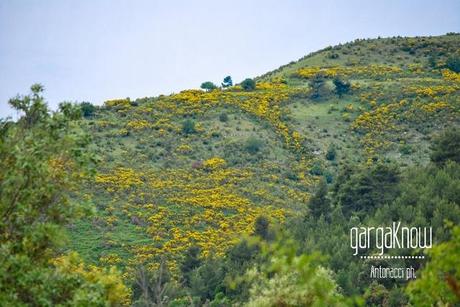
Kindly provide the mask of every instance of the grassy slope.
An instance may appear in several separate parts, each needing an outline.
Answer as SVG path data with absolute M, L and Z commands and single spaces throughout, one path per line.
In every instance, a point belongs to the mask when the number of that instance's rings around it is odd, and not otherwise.
M 438 68 L 428 66 L 429 55 L 437 54 L 437 66 L 442 66 L 446 57 L 460 50 L 460 37 L 456 35 L 426 38 L 393 38 L 359 41 L 322 50 L 256 79 L 275 88 L 260 88 L 251 94 L 235 88 L 222 92 L 203 93 L 139 99 L 134 103 L 122 103 L 101 108 L 94 117 L 83 122 L 94 138 L 94 148 L 102 158 L 97 179 L 86 188 L 84 197 L 92 198 L 98 209 L 95 217 L 80 222 L 70 228 L 70 247 L 77 250 L 88 260 L 105 264 L 115 264 L 128 269 L 145 261 L 154 267 L 160 257 L 166 255 L 169 265 L 174 269 L 181 258 L 183 250 L 191 244 L 201 245 L 204 254 L 221 254 L 242 234 L 251 231 L 254 219 L 259 215 L 267 215 L 278 222 L 306 207 L 309 193 L 318 177 L 310 171 L 314 168 L 333 175 L 341 162 L 373 163 L 376 159 L 393 159 L 403 164 L 424 163 L 427 159 L 429 138 L 445 126 L 458 125 L 459 83 L 445 79 Z M 345 68 L 344 78 L 353 84 L 353 92 L 339 99 L 332 91 L 320 101 L 308 99 L 308 78 L 297 77 L 298 70 L 307 67 L 337 67 Z M 253 155 L 245 149 L 246 140 L 251 137 L 261 140 L 264 146 Z M 196 124 L 196 133 L 186 135 L 180 130 L 185 119 L 192 119 Z M 400 72 L 383 73 L 368 68 L 375 64 L 401 68 Z M 337 161 L 326 161 L 325 152 L 332 143 L 338 148 Z M 222 113 L 228 114 L 228 122 L 218 119 Z M 330 79 L 326 85 L 332 90 L 333 86 Z M 422 91 L 433 88 L 435 94 Z M 360 118 L 366 124 L 356 125 Z M 259 106 L 268 103 L 268 110 Z M 217 157 L 226 161 L 208 160 Z M 300 136 L 294 142 L 296 131 Z M 288 85 L 277 83 L 280 79 Z

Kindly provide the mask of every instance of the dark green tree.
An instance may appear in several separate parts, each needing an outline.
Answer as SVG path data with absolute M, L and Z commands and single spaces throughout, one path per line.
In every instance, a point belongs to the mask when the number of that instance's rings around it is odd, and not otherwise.
M 225 291 L 225 285 L 224 283 L 225 273 L 223 269 L 223 263 L 216 259 L 209 258 L 201 266 L 197 268 L 191 273 L 190 286 L 191 293 L 195 296 L 200 297 L 203 302 L 207 300 L 211 300 L 216 297 L 217 294 Z
M 310 81 L 310 87 L 311 89 L 310 98 L 314 100 L 319 100 L 323 98 L 327 95 L 326 80 L 323 74 L 321 73 L 316 73 Z
M 228 250 L 228 259 L 231 263 L 232 269 L 238 270 L 242 273 L 244 273 L 246 269 L 240 269 L 243 267 L 247 267 L 250 262 L 254 260 L 260 249 L 258 245 L 254 244 L 250 244 L 247 240 L 243 239 L 243 240 L 239 242 Z
M 308 207 L 310 212 L 313 217 L 318 218 L 322 215 L 326 216 L 329 214 L 331 209 L 330 202 L 327 196 L 328 190 L 326 182 L 323 178 L 319 183 L 316 190 L 315 194 L 311 197 L 308 203 Z
M 437 68 L 439 59 L 439 56 L 435 53 L 431 54 L 428 58 L 428 63 L 429 67 L 434 68 L 432 69 Z
M 256 88 L 256 84 L 254 80 L 250 78 L 247 78 L 241 82 L 241 87 L 246 91 L 251 91 L 255 89 Z
M 144 267 L 137 268 L 134 282 L 132 286 L 133 294 L 133 306 L 168 306 L 169 302 L 176 296 L 178 291 L 177 286 L 172 278 L 163 258 L 160 262 L 158 269 L 152 272 Z
M 325 156 L 327 160 L 332 161 L 336 159 L 336 149 L 334 145 L 332 143 L 328 148 L 327 153 L 326 151 L 326 156 Z
M 184 259 L 180 267 L 182 275 L 185 281 L 185 283 L 188 287 L 190 284 L 190 273 L 195 269 L 201 265 L 202 261 L 200 258 L 200 248 L 197 246 L 193 245 L 186 250 Z
M 84 117 L 91 117 L 94 113 L 96 109 L 96 107 L 92 104 L 89 102 L 82 102 L 80 105 L 81 110 Z
M 349 215 L 355 212 L 363 215 L 367 212 L 370 212 L 381 205 L 389 203 L 395 199 L 399 194 L 400 172 L 398 166 L 383 163 L 379 163 L 370 167 L 359 167 L 353 170 L 349 177 L 342 177 L 340 174 L 337 181 L 338 190 L 335 196 L 337 203 L 341 205 L 345 213 Z
M 338 78 L 334 78 L 333 82 L 335 86 L 335 91 L 338 96 L 341 97 L 345 94 L 349 93 L 351 86 L 349 82 L 344 81 L 337 77 Z
M 369 287 L 366 291 L 364 295 L 366 306 L 388 306 L 389 295 L 389 291 L 382 285 L 374 281 Z
M 205 90 L 207 91 L 211 91 L 212 90 L 217 89 L 217 87 L 214 83 L 210 81 L 205 81 L 207 82 L 203 82 L 200 87 Z
M 227 76 L 223 79 L 222 86 L 223 87 L 225 88 L 233 86 L 233 82 L 231 76 Z
M 404 292 L 404 288 L 400 287 L 394 286 L 389 293 L 388 300 L 389 307 L 390 306 L 407 306 L 408 302 L 408 297 Z
M 26 129 L 30 128 L 39 122 L 48 120 L 49 116 L 47 106 L 41 94 L 44 90 L 43 85 L 39 84 L 35 84 L 31 86 L 31 94 L 24 96 L 17 96 L 9 100 L 9 104 L 15 109 L 25 114 L 19 120 L 21 128 Z
M 262 239 L 267 240 L 269 237 L 269 221 L 267 217 L 263 216 L 258 216 L 255 221 L 254 226 L 254 235 L 261 237 Z
M 438 164 L 442 164 L 449 160 L 460 163 L 460 130 L 456 128 L 452 128 L 445 131 L 440 135 L 434 139 L 432 146 L 432 150 L 431 159 L 434 163 Z

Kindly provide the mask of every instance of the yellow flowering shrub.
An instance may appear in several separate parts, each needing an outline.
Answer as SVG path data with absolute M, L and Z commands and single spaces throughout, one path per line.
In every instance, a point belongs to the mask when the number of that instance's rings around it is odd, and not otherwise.
M 126 127 L 131 129 L 134 130 L 140 130 L 148 128 L 152 127 L 151 126 L 151 125 L 148 121 L 144 120 L 132 120 L 134 121 L 129 121 L 126 125 Z
M 431 113 L 439 111 L 444 109 L 448 109 L 450 107 L 448 103 L 440 101 L 436 102 L 434 102 L 426 104 L 425 104 L 420 107 L 423 111 Z
M 223 159 L 218 157 L 214 157 L 204 161 L 203 166 L 204 167 L 211 170 L 219 168 L 225 165 L 226 163 L 227 162 Z
M 115 254 L 112 253 L 105 256 L 100 257 L 99 261 L 104 264 L 109 265 L 116 265 L 120 263 L 122 261 L 120 257 L 116 254 Z
M 456 73 L 452 71 L 445 69 L 443 70 L 442 71 L 442 75 L 445 80 L 450 81 L 456 82 L 460 82 L 460 73 Z
M 96 175 L 95 179 L 96 183 L 105 184 L 111 184 L 113 183 L 118 186 L 124 189 L 127 189 L 133 186 L 143 184 L 140 175 L 133 170 L 128 168 L 117 168 L 114 173 L 110 174 L 111 175 L 105 174 L 100 174 Z
M 322 73 L 324 76 L 329 77 L 343 76 L 347 77 L 352 75 L 355 77 L 374 76 L 383 76 L 393 74 L 398 74 L 404 72 L 401 68 L 396 66 L 382 65 L 372 64 L 374 65 L 358 66 L 352 66 L 348 67 L 344 66 L 337 66 L 325 68 L 319 67 L 306 67 L 298 69 L 293 75 L 303 78 L 310 78 L 319 73 Z
M 183 144 L 179 145 L 176 149 L 177 152 L 182 153 L 190 153 L 192 151 L 192 147 L 190 145 L 186 144 Z
M 73 252 L 67 255 L 61 256 L 52 260 L 52 264 L 56 267 L 57 273 L 65 277 L 68 282 L 79 283 L 80 287 L 71 295 L 73 304 L 78 305 L 100 304 L 104 305 L 108 303 L 112 306 L 129 306 L 131 294 L 127 286 L 124 285 L 120 273 L 113 267 L 106 269 L 94 266 L 88 266 L 83 263 L 77 253 Z
M 419 96 L 428 96 L 433 98 L 438 96 L 451 94 L 459 90 L 460 88 L 460 87 L 456 86 L 440 85 L 436 86 L 426 87 L 420 88 L 416 88 L 414 89 L 415 93 Z
M 124 98 L 126 99 L 116 99 L 106 100 L 104 103 L 105 106 L 109 108 L 125 109 L 130 107 L 131 103 L 129 98 Z

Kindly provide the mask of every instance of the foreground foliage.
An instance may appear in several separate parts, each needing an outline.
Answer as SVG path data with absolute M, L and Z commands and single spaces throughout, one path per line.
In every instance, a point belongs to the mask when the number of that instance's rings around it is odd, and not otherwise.
M 75 202 L 70 195 L 77 192 L 83 179 L 90 175 L 93 158 L 85 149 L 89 141 L 87 137 L 73 127 L 73 120 L 80 116 L 80 110 L 69 104 L 62 104 L 59 112 L 49 114 L 41 94 L 43 87 L 37 84 L 33 86 L 31 95 L 10 99 L 10 104 L 24 114 L 16 123 L 5 121 L 1 123 L 0 140 L 0 214 L 0 303 L 10 306 L 91 305 L 97 306 L 116 305 L 128 302 L 129 294 L 120 277 L 113 269 L 109 271 L 93 267 L 87 269 L 75 254 L 56 258 L 63 241 L 63 226 L 89 211 L 89 207 Z

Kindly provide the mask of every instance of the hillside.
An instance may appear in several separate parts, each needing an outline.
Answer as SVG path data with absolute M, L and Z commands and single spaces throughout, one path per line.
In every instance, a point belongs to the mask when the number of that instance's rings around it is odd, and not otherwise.
M 88 262 L 100 265 L 115 265 L 123 271 L 127 279 L 132 278 L 135 269 L 142 264 L 155 271 L 163 258 L 173 276 L 178 276 L 185 253 L 191 246 L 199 246 L 201 257 L 221 257 L 245 235 L 253 233 L 255 220 L 261 216 L 267 217 L 271 224 L 283 229 L 286 221 L 305 213 L 309 200 L 322 178 L 332 187 L 344 165 L 360 165 L 367 168 L 382 162 L 396 162 L 402 169 L 429 163 L 431 139 L 447 127 L 458 127 L 460 120 L 460 75 L 445 67 L 449 57 L 460 55 L 460 34 L 450 34 L 438 37 L 392 38 L 360 40 L 324 49 L 256 78 L 256 89 L 244 90 L 240 85 L 208 91 L 187 90 L 168 96 L 134 99 L 125 98 L 111 100 L 87 115 L 80 124 L 92 137 L 92 148 L 100 159 L 95 179 L 84 186 L 82 198 L 95 204 L 97 211 L 92 217 L 83 219 L 68 228 L 70 238 L 68 248 L 79 252 Z M 341 83 L 344 92 L 336 92 Z

